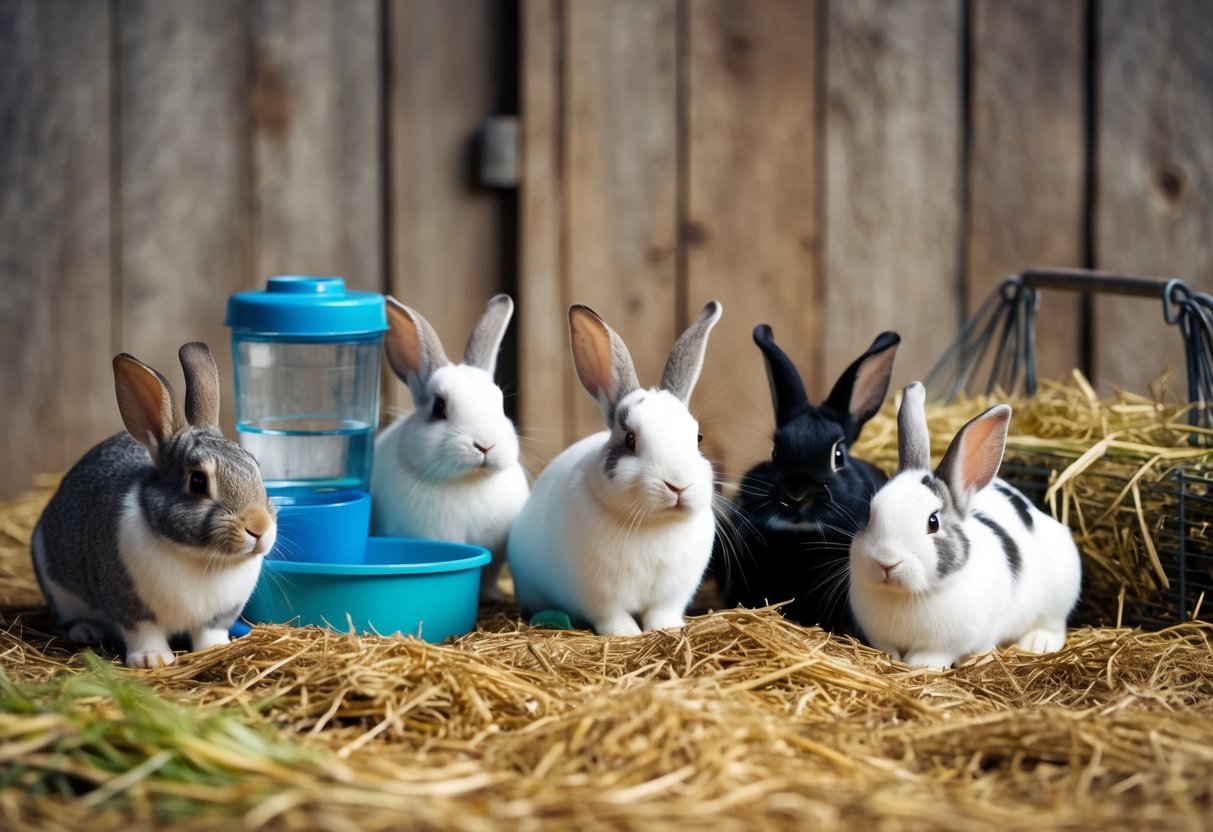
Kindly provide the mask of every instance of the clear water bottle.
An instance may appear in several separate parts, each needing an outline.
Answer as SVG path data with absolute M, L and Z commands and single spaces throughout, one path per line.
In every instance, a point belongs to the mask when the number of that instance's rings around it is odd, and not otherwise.
M 278 276 L 270 278 L 264 291 L 240 292 L 229 299 L 226 324 L 232 328 L 238 441 L 259 460 L 266 487 L 271 496 L 288 499 L 344 490 L 368 491 L 378 416 L 381 342 L 387 325 L 384 297 L 376 293 L 347 290 L 341 277 Z

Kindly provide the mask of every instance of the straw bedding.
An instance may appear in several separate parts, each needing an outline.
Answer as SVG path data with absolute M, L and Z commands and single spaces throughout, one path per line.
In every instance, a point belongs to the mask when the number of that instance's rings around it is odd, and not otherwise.
M 45 488 L 0 508 L 0 782 L 0 827 L 53 829 L 250 828 L 291 829 L 712 829 L 871 828 L 875 829 L 1208 828 L 1213 825 L 1213 625 L 1193 622 L 1154 633 L 1114 628 L 1078 628 L 1062 652 L 1039 658 L 1010 649 L 969 660 L 947 672 L 911 670 L 852 640 L 787 623 L 772 610 L 714 612 L 692 617 L 683 631 L 619 638 L 528 628 L 508 605 L 484 611 L 478 631 L 441 647 L 397 637 L 362 637 L 310 628 L 260 627 L 228 646 L 181 657 L 173 667 L 136 674 L 115 665 L 113 652 L 78 653 L 56 637 L 29 570 L 28 534 L 49 492 Z

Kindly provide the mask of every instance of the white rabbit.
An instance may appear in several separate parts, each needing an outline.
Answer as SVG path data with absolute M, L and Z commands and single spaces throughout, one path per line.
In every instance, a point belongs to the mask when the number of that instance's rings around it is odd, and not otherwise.
M 1065 643 L 1067 619 L 1079 596 L 1081 575 L 1080 556 L 1068 527 L 1033 507 L 1021 493 L 995 476 L 1002 461 L 1011 409 L 998 404 L 973 419 L 957 433 L 933 475 L 929 468 L 930 448 L 922 383 L 906 386 L 898 417 L 899 471 L 873 498 L 868 526 L 854 538 L 850 551 L 850 598 L 858 625 L 871 644 L 910 664 L 946 668 L 962 657 L 1010 644 L 1037 653 L 1058 651 Z
M 682 626 L 684 612 L 698 588 L 712 551 L 714 530 L 712 466 L 699 450 L 700 431 L 687 406 L 702 367 L 709 333 L 721 315 L 721 304 L 711 301 L 672 348 L 659 388 L 640 390 L 629 352 L 620 337 L 591 309 L 575 304 L 569 314 L 573 360 L 581 383 L 601 407 L 608 430 L 584 438 L 558 455 L 537 479 L 533 493 L 510 532 L 508 553 L 519 603 L 531 612 L 557 607 L 601 634 L 626 634 Z
M 276 539 L 276 510 L 265 491 L 256 460 L 235 443 L 223 437 L 218 428 L 219 384 L 217 367 L 205 343 L 184 344 L 179 353 L 186 381 L 184 408 L 160 373 L 124 353 L 113 359 L 117 401 L 127 430 L 96 445 L 68 472 L 40 518 L 30 544 L 36 576 L 59 621 L 73 641 L 92 642 L 109 635 L 123 638 L 128 667 L 154 667 L 174 662 L 169 636 L 188 633 L 193 651 L 228 642 L 231 625 L 242 610 L 259 577 L 263 557 Z
M 529 487 L 526 473 L 519 461 L 519 445 L 514 425 L 504 412 L 503 394 L 493 378 L 498 350 L 513 312 L 513 301 L 505 294 L 492 297 L 468 340 L 462 364 L 451 365 L 433 328 L 420 314 L 389 296 L 387 307 L 390 327 L 384 343 L 389 364 L 411 391 L 415 411 L 385 429 L 376 441 L 371 483 L 373 534 L 439 540 L 483 546 L 492 552 L 493 562 L 482 571 L 481 600 L 498 599 L 496 581 L 505 558 L 505 545 L 509 527 L 527 499 Z

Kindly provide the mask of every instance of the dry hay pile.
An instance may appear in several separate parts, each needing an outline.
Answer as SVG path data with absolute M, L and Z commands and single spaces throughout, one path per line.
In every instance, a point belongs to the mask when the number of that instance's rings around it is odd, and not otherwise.
M 1079 629 L 1062 652 L 1041 658 L 1008 650 L 970 660 L 945 673 L 908 669 L 855 641 L 788 624 L 771 610 L 718 612 L 692 618 L 685 630 L 616 638 L 527 628 L 510 607 L 485 613 L 477 632 L 442 647 L 398 637 L 361 637 L 309 628 L 261 627 L 228 646 L 182 657 L 169 669 L 132 673 L 114 665 L 112 653 L 80 655 L 56 639 L 30 573 L 26 548 L 30 529 L 48 493 L 44 490 L 0 509 L 0 781 L 0 827 L 9 828 L 149 829 L 153 828 L 388 829 L 631 829 L 635 830 L 857 828 L 903 829 L 1208 828 L 1213 825 L 1213 625 L 1192 623 L 1153 633 L 1124 629 Z

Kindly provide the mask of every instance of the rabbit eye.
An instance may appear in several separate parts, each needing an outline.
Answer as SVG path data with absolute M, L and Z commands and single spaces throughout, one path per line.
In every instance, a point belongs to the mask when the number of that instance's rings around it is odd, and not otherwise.
M 840 440 L 833 445 L 831 460 L 831 470 L 836 471 L 845 466 L 846 460 L 844 441 Z
M 636 450 L 636 435 L 634 431 L 629 430 L 625 432 L 624 441 L 626 449 L 633 452 Z
M 447 418 L 447 404 L 445 398 L 440 396 L 435 399 L 432 408 L 432 418 L 440 420 Z
M 208 481 L 206 473 L 202 471 L 194 471 L 190 472 L 188 486 L 189 493 L 200 496 L 209 496 Z
M 701 432 L 697 434 L 697 444 L 701 445 L 703 441 L 704 437 L 704 436 Z
M 928 534 L 934 534 L 938 532 L 940 525 L 937 513 L 932 513 L 929 517 L 927 527 Z

